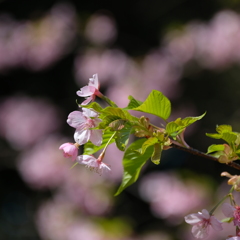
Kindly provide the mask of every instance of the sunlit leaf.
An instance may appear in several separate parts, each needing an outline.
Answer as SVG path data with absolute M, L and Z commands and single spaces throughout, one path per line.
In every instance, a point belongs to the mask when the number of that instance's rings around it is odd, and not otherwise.
M 232 132 L 232 128 L 231 125 L 219 125 L 218 127 L 217 125 L 216 131 L 220 134 L 224 133 L 225 132 Z
M 152 90 L 152 91 L 144 102 L 139 106 L 133 109 L 134 110 L 152 114 L 157 116 L 165 120 L 167 120 L 170 115 L 171 111 L 171 104 L 168 98 L 165 96 L 160 92 L 156 90 Z
M 210 146 L 209 145 L 207 152 L 207 154 L 214 152 L 221 151 L 223 151 L 225 147 L 224 146 L 223 144 L 214 144 Z
M 213 133 L 206 133 L 206 136 L 216 139 L 220 139 L 223 137 L 219 134 Z
M 222 135 L 222 139 L 226 141 L 227 143 L 231 145 L 232 144 L 236 141 L 237 137 L 237 134 L 236 134 L 232 132 L 223 132 Z
M 150 157 L 152 155 L 153 151 L 153 146 L 149 147 L 145 152 L 145 153 L 141 155 L 138 151 L 142 146 L 143 142 L 144 144 L 145 139 L 139 139 L 130 145 L 127 149 L 125 153 L 123 158 L 123 162 L 124 172 L 122 182 L 120 186 L 115 195 L 115 196 L 120 194 L 124 189 L 134 183 L 138 178 L 142 167 Z
M 205 113 L 199 116 L 195 117 L 187 117 L 183 119 L 182 120 L 182 125 L 184 125 L 186 127 L 203 118 L 206 114 L 206 111 Z
M 143 144 L 141 150 L 141 154 L 144 154 L 147 148 L 155 144 L 156 143 L 158 143 L 158 139 L 155 137 L 151 137 L 147 139 Z
M 131 110 L 131 109 L 139 107 L 142 103 L 142 102 L 135 99 L 131 96 L 128 97 L 128 98 L 130 101 L 127 107 L 123 109 L 127 110 Z

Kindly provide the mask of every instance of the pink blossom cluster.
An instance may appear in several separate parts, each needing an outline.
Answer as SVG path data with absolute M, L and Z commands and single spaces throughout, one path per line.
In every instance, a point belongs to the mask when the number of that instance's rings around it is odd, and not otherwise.
M 90 169 L 96 171 L 101 175 L 102 173 L 110 171 L 110 168 L 106 164 L 102 162 L 103 155 L 100 155 L 97 159 L 91 155 L 82 155 L 78 156 L 78 147 L 90 141 L 96 146 L 100 146 L 102 142 L 102 135 L 103 131 L 100 129 L 94 129 L 98 126 L 101 121 L 98 117 L 98 113 L 92 109 L 82 108 L 82 112 L 78 111 L 71 112 L 68 117 L 67 122 L 70 126 L 76 129 L 74 135 L 75 144 L 71 143 L 65 143 L 60 146 L 59 149 L 63 150 L 64 157 L 71 158 L 73 162 L 75 160 L 79 163 L 84 165 Z M 96 96 L 103 97 L 99 90 L 98 74 L 94 74 L 92 78 L 89 79 L 89 84 L 77 91 L 77 95 L 81 97 L 85 97 L 87 99 L 81 103 L 86 106 L 90 102 L 95 100 Z

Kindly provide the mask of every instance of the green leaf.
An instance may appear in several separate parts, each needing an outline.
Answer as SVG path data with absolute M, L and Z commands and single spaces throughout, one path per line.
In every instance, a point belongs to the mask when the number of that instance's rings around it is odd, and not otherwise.
M 97 146 L 90 142 L 88 142 L 85 144 L 84 145 L 84 150 L 83 155 L 89 155 L 93 154 L 98 151 L 104 148 L 106 145 L 109 139 L 113 134 L 113 132 L 108 130 L 104 132 L 103 136 L 103 140 L 101 145 L 99 146 Z M 115 141 L 113 138 L 110 142 L 110 144 L 114 142 Z
M 79 107 L 92 109 L 96 111 L 97 112 L 101 113 L 102 109 L 103 109 L 98 103 L 94 102 L 91 103 L 87 105 L 80 105 L 79 103 Z
M 169 135 L 173 137 L 174 137 L 179 134 L 182 129 L 183 131 L 185 127 L 183 126 L 179 126 L 177 123 L 173 122 L 169 122 L 166 126 L 166 130 Z
M 235 143 L 235 142 L 237 138 L 237 134 L 232 132 L 223 132 L 222 135 L 222 139 L 224 140 L 230 145 L 234 143 Z
M 119 150 L 124 151 L 128 143 L 129 138 L 131 131 L 132 127 L 129 123 L 125 124 L 124 128 L 118 131 L 117 131 L 115 139 L 116 143 L 117 146 Z
M 184 130 L 184 129 L 198 120 L 202 119 L 205 115 L 207 113 L 205 113 L 200 116 L 194 117 L 187 117 L 183 119 L 179 118 L 172 122 L 169 122 L 166 127 L 166 130 L 169 135 L 173 137 L 175 137 Z
M 100 122 L 100 123 L 98 127 L 100 129 L 105 129 L 107 127 L 113 122 L 120 119 L 118 116 L 109 115 L 105 116 L 102 120 L 104 121 Z
M 139 139 L 131 144 L 127 149 L 124 155 L 123 160 L 124 173 L 121 185 L 120 186 L 115 195 L 116 196 L 120 194 L 124 189 L 134 183 L 138 178 L 142 167 L 150 157 L 151 156 L 153 152 L 153 148 L 152 146 L 147 149 L 143 155 L 141 155 L 138 151 L 141 147 L 145 140 L 146 139 Z
M 223 151 L 225 147 L 224 146 L 223 144 L 214 144 L 210 146 L 209 145 L 207 152 L 207 154 L 214 152 L 221 151 Z
M 110 129 L 113 131 L 117 131 L 122 129 L 123 127 L 124 129 L 124 125 L 126 122 L 127 121 L 122 119 L 118 119 L 114 121 L 112 121 L 109 125 Z
M 216 131 L 220 134 L 224 133 L 225 132 L 232 132 L 232 128 L 231 125 L 219 125 L 218 127 L 217 125 Z
M 135 108 L 132 109 L 134 110 L 152 114 L 157 116 L 165 120 L 167 120 L 170 115 L 171 111 L 171 104 L 168 98 L 166 97 L 160 92 L 156 90 L 152 90 L 152 91 L 144 102 L 139 106 Z
M 143 143 L 140 153 L 143 154 L 144 154 L 147 148 L 155 144 L 156 143 L 158 143 L 158 139 L 155 137 L 151 137 L 149 138 Z
M 162 144 L 157 143 L 155 144 L 154 145 L 154 151 L 152 157 L 151 155 L 151 160 L 154 164 L 158 165 L 160 162 L 161 155 L 163 146 L 162 145 Z
M 219 134 L 213 133 L 206 133 L 206 136 L 216 139 L 220 139 L 223 137 Z
M 139 107 L 142 103 L 142 102 L 135 99 L 131 96 L 128 97 L 128 98 L 130 101 L 127 107 L 123 109 L 126 110 L 131 110 L 131 109 Z
M 205 113 L 199 116 L 195 117 L 187 117 L 183 119 L 182 120 L 182 124 L 186 127 L 203 118 L 206 114 L 206 111 Z
M 106 107 L 106 108 L 102 110 L 102 114 L 100 115 L 106 116 L 110 115 L 119 117 L 119 118 L 127 120 L 136 120 L 137 118 L 133 116 L 125 110 L 120 108 L 112 107 Z

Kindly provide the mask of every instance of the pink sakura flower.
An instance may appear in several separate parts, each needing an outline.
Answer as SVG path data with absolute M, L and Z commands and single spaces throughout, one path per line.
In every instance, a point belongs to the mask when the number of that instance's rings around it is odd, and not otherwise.
M 89 80 L 89 82 L 88 86 L 85 86 L 78 91 L 77 90 L 77 95 L 81 97 L 87 97 L 85 101 L 82 102 L 82 105 L 86 105 L 92 101 L 94 101 L 96 97 L 97 96 L 102 97 L 102 93 L 99 92 L 99 88 L 100 86 L 98 82 L 98 75 L 96 74 L 94 74 L 92 79 L 91 77 Z
M 240 240 L 240 237 L 238 236 L 234 236 L 232 237 L 231 237 L 225 240 Z
M 203 209 L 202 212 L 195 213 L 185 216 L 185 221 L 189 224 L 193 225 L 192 230 L 192 234 L 197 238 L 204 238 L 208 236 L 209 230 L 209 226 L 212 226 L 214 230 L 219 231 L 223 229 L 221 225 L 221 222 L 215 218 L 216 217 L 210 215 L 208 211 L 205 209 Z
M 233 218 L 234 225 L 240 227 L 240 206 L 236 206 L 234 207 L 228 203 L 224 203 L 222 206 L 222 210 L 225 216 L 231 218 Z
M 64 157 L 69 158 L 71 158 L 72 161 L 76 160 L 78 152 L 78 144 L 69 143 L 66 143 L 62 144 L 59 148 L 59 149 L 64 151 L 63 152 Z
M 77 162 L 84 165 L 91 170 L 92 170 L 102 175 L 102 173 L 105 173 L 111 171 L 111 169 L 104 163 L 102 161 L 103 156 L 101 154 L 98 159 L 91 155 L 81 155 L 77 157 Z
M 97 127 L 101 120 L 96 117 L 98 117 L 98 113 L 92 110 L 85 108 L 82 109 L 83 112 L 77 111 L 71 112 L 68 117 L 67 122 L 68 124 L 76 129 L 74 136 L 75 141 L 80 145 L 82 145 L 86 143 L 90 140 L 94 145 L 100 146 L 102 142 L 102 130 L 96 129 L 90 129 Z

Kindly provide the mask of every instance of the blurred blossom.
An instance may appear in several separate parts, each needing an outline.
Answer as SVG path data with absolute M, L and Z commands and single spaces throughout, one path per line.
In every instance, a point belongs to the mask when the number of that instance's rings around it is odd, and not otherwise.
M 144 89 L 147 94 L 153 89 L 158 90 L 162 92 L 170 98 L 177 97 L 181 90 L 178 84 L 180 76 L 181 76 L 182 70 L 181 66 L 172 58 L 157 51 L 153 51 L 147 55 L 144 59 L 142 64 L 143 72 L 143 79 Z
M 99 45 L 104 45 L 112 42 L 116 37 L 117 33 L 116 29 L 115 22 L 111 17 L 104 15 L 93 15 L 88 22 L 86 26 L 85 33 L 86 37 L 93 43 Z
M 200 208 L 207 204 L 207 190 L 201 185 L 196 182 L 188 180 L 184 182 L 178 177 L 173 173 L 167 172 L 165 173 L 153 173 L 149 174 L 143 178 L 140 184 L 140 193 L 143 199 L 149 202 L 152 210 L 153 214 L 159 217 L 164 218 L 173 224 L 178 224 L 183 221 L 183 217 L 188 213 L 193 210 Z
M 71 204 L 65 201 L 61 201 L 54 199 L 54 200 L 43 203 L 40 207 L 36 216 L 36 222 L 38 230 L 42 240 L 135 240 L 127 236 L 129 233 L 129 227 L 120 221 L 113 219 L 113 221 L 107 219 L 103 219 L 98 218 L 96 222 L 94 222 L 94 218 L 89 218 L 83 214 Z
M 107 182 L 104 176 L 100 176 L 89 171 L 86 171 L 86 169 L 79 165 L 68 171 L 70 171 L 69 177 L 67 179 L 61 186 L 57 194 L 56 193 L 57 199 L 61 199 L 72 204 L 80 209 L 87 214 L 92 215 L 97 215 L 95 216 L 103 215 L 110 211 L 112 204 L 112 195 L 108 192 L 112 187 L 112 182 Z
M 123 79 L 128 69 L 129 60 L 125 53 L 121 51 L 116 49 L 110 50 L 99 51 L 91 49 L 89 50 L 83 55 L 78 56 L 75 60 L 75 73 L 76 79 L 80 86 L 82 86 L 82 81 L 88 82 L 87 80 L 93 73 L 97 72 L 100 80 L 100 86 L 110 84 L 110 85 Z
M 60 144 L 61 140 L 58 136 L 51 136 L 36 144 L 32 147 L 22 153 L 19 157 L 17 165 L 19 171 L 23 178 L 31 187 L 39 189 L 50 188 L 54 188 L 58 186 L 64 182 L 70 173 L 71 162 L 64 158 L 58 148 Z
M 239 45 L 240 37 L 240 17 L 237 13 L 230 11 L 223 11 L 216 14 L 208 25 L 200 22 L 193 22 L 187 25 L 183 31 L 174 31 L 169 33 L 166 37 L 166 49 L 171 55 L 171 56 L 181 64 L 186 64 L 190 60 L 196 59 L 203 68 L 220 69 L 228 67 L 232 64 L 240 61 L 240 49 Z
M 0 16 L 0 70 L 15 67 L 21 67 L 23 66 L 33 70 L 40 70 L 47 67 L 56 61 L 69 51 L 76 32 L 76 22 L 74 9 L 70 5 L 64 4 L 58 4 L 53 7 L 49 13 L 37 21 L 32 21 L 18 22 L 11 17 L 5 14 Z
M 57 110 L 55 106 L 43 99 L 32 98 L 24 96 L 15 96 L 5 99 L 0 105 L 0 135 L 5 138 L 11 143 L 12 147 L 18 149 L 22 149 L 28 147 L 38 141 L 42 137 L 58 129 L 60 125 L 59 115 Z
M 65 202 L 57 201 L 50 201 L 43 203 L 38 210 L 36 218 L 36 222 L 39 232 L 39 233 L 43 240 L 49 240 L 47 239 L 56 240 L 74 240 L 79 239 L 79 240 L 83 239 L 92 240 L 103 240 L 103 231 L 93 223 L 86 218 L 82 218 L 78 211 L 72 205 Z

